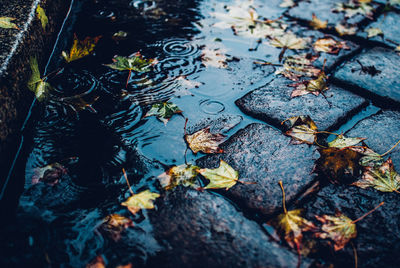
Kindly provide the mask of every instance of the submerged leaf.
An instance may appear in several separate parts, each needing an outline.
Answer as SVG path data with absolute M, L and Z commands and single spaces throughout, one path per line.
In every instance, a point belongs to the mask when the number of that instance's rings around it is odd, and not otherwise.
M 199 167 L 194 165 L 182 164 L 184 165 L 175 166 L 158 176 L 161 184 L 166 190 L 170 190 L 178 186 L 178 185 L 182 185 L 186 187 L 191 187 L 195 186 L 196 182 L 196 177 L 199 172 Z
M 379 191 L 386 192 L 395 192 L 399 193 L 400 183 L 400 176 L 395 170 L 391 159 L 390 158 L 379 167 L 366 167 L 363 174 L 362 179 L 353 183 L 352 185 L 357 186 L 361 188 L 366 188 L 371 187 Z
M 101 37 L 102 36 L 92 37 L 87 37 L 83 40 L 82 41 L 78 40 L 77 36 L 74 36 L 74 39 L 73 44 L 69 52 L 70 53 L 68 53 L 64 51 L 63 50 L 62 55 L 64 58 L 68 63 L 82 58 L 84 57 L 92 54 L 97 43 Z
M 203 64 L 208 68 L 209 67 L 222 68 L 227 68 L 227 59 L 225 53 L 226 51 L 223 49 L 219 49 L 203 48 L 202 50 L 201 59 Z
M 350 137 L 348 138 L 341 134 L 342 135 L 339 135 L 332 141 L 328 143 L 328 146 L 331 147 L 342 149 L 342 148 L 349 147 L 356 145 L 362 141 L 366 139 L 367 138 L 354 138 Z
M 218 147 L 223 141 L 226 136 L 221 134 L 216 134 L 210 133 L 210 127 L 206 127 L 190 135 L 189 134 L 185 135 L 185 139 L 187 142 L 190 148 L 195 154 L 200 151 L 204 153 L 221 153 L 224 151 Z
M 13 20 L 14 22 L 15 18 L 7 17 L 0 17 L 0 28 L 13 29 L 19 29 L 19 28 L 16 24 L 12 22 Z
M 121 237 L 121 233 L 126 229 L 134 226 L 133 221 L 130 219 L 118 214 L 111 214 L 104 218 L 101 226 L 101 230 L 103 230 L 108 234 L 109 234 L 114 241 L 118 241 Z
M 313 46 L 314 50 L 319 52 L 323 52 L 333 54 L 337 54 L 339 53 L 341 49 L 349 50 L 350 48 L 351 47 L 347 46 L 346 41 L 338 41 L 334 40 L 331 36 L 326 38 L 321 38 L 316 41 Z
M 305 143 L 310 144 L 314 144 L 314 143 L 316 139 L 317 130 L 318 132 L 317 127 L 313 121 L 310 117 L 311 116 L 298 116 L 287 119 L 285 122 L 289 122 L 289 126 L 290 128 L 285 134 L 293 138 L 293 143 L 296 144 L 300 144 Z
M 339 213 L 335 216 L 326 215 L 320 216 L 314 216 L 323 224 L 320 232 L 315 233 L 316 237 L 323 239 L 331 239 L 334 243 L 334 250 L 337 251 L 342 249 L 349 241 L 357 236 L 356 224 L 352 220 L 341 213 Z
M 223 188 L 227 190 L 235 185 L 238 181 L 239 175 L 238 171 L 234 170 L 231 166 L 224 161 L 220 159 L 220 165 L 218 168 L 214 169 L 207 169 L 209 168 L 201 169 L 200 168 L 199 173 L 203 176 L 210 181 L 203 189 L 218 189 Z
M 144 117 L 155 116 L 166 125 L 169 120 L 174 114 L 182 113 L 182 112 L 176 104 L 169 102 L 165 102 L 161 103 L 152 105 L 152 107 L 148 113 Z
M 321 21 L 321 20 L 317 18 L 317 17 L 313 12 L 312 16 L 312 20 L 310 22 L 310 26 L 314 28 L 316 30 L 322 29 L 326 29 L 327 27 L 328 22 L 327 20 L 325 21 Z
M 41 21 L 41 24 L 44 31 L 48 23 L 48 18 L 46 14 L 44 9 L 39 5 L 38 4 L 36 11 L 38 19 Z
M 40 182 L 44 182 L 52 186 L 53 186 L 58 183 L 62 176 L 66 174 L 67 174 L 67 172 L 66 168 L 62 165 L 56 162 L 45 166 L 43 167 L 39 167 L 34 169 L 34 174 L 32 177 L 32 184 L 35 184 Z
M 138 212 L 142 209 L 154 209 L 154 203 L 152 202 L 160 196 L 158 193 L 153 193 L 149 191 L 151 190 L 146 190 L 136 194 L 135 194 L 129 197 L 126 201 L 121 203 L 122 206 L 126 206 L 128 209 L 132 214 L 136 214 Z

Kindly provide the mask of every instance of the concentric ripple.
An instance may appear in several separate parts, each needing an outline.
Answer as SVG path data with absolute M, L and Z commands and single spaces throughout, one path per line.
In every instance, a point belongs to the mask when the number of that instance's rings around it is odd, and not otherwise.
M 174 56 L 185 57 L 192 56 L 198 53 L 199 51 L 199 47 L 189 41 L 182 39 L 174 39 L 172 40 L 166 40 L 163 47 L 163 51 L 168 55 Z

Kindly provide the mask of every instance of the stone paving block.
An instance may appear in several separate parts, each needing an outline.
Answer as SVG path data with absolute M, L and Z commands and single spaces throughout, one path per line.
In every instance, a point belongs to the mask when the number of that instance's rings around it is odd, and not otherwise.
M 358 55 L 350 61 L 341 66 L 333 76 L 336 81 L 347 85 L 349 90 L 353 90 L 366 95 L 379 96 L 393 101 L 400 102 L 400 85 L 399 81 L 400 67 L 399 62 L 400 56 L 391 49 L 376 47 Z M 360 64 L 361 63 L 364 69 L 373 66 L 379 72 L 369 73 L 368 70 L 363 70 Z
M 400 195 L 396 193 L 384 193 L 371 189 L 362 189 L 351 186 L 345 186 L 329 185 L 316 194 L 305 206 L 307 211 L 306 216 L 307 219 L 314 219 L 315 215 L 321 215 L 325 214 L 334 215 L 336 209 L 340 210 L 348 217 L 354 220 L 362 216 L 383 201 L 384 205 L 370 215 L 356 223 L 357 229 L 357 237 L 352 240 L 357 250 L 358 260 L 358 267 L 398 267 L 400 257 L 398 253 L 400 250 L 400 209 L 399 205 L 400 199 Z M 324 257 L 334 263 L 336 267 L 354 267 L 354 255 L 352 247 L 349 243 L 343 250 L 333 253 L 333 250 L 327 250 Z
M 398 23 L 400 20 L 400 13 L 392 11 L 381 15 L 377 20 L 377 21 L 370 24 L 363 31 L 359 31 L 357 35 L 360 37 L 376 42 L 379 42 L 391 47 L 395 48 L 400 45 L 400 28 L 398 27 Z M 368 38 L 367 30 L 373 28 L 380 28 L 383 32 L 383 36 L 380 35 Z
M 282 211 L 282 194 L 278 182 L 282 179 L 286 192 L 286 197 L 289 204 L 293 200 L 312 183 L 316 176 L 312 173 L 314 162 L 319 156 L 314 147 L 305 144 L 299 145 L 294 145 L 290 143 L 290 138 L 285 136 L 280 132 L 267 125 L 261 124 L 252 124 L 234 134 L 228 141 L 219 146 L 225 151 L 221 154 L 209 155 L 202 158 L 197 161 L 197 165 L 201 167 L 214 168 L 218 167 L 221 158 L 239 172 L 239 179 L 250 182 L 254 182 L 257 184 L 242 184 L 238 183 L 233 187 L 224 193 L 236 202 L 256 212 L 267 216 Z
M 382 154 L 391 148 L 400 138 L 400 112 L 394 111 L 384 111 L 380 113 L 367 118 L 363 120 L 358 123 L 350 130 L 345 134 L 352 137 L 364 137 L 368 139 L 364 141 L 369 147 L 378 153 Z M 400 172 L 400 147 L 396 147 L 389 155 L 392 159 L 395 167 Z
M 205 118 L 203 118 L 194 123 L 188 123 L 187 129 L 187 133 L 192 134 L 195 132 L 200 130 L 206 127 L 210 127 L 210 132 L 213 133 L 225 133 L 229 131 L 239 124 L 243 119 L 243 117 L 239 115 L 229 114 L 222 114 L 224 115 L 216 116 L 212 116 Z
M 282 128 L 281 122 L 291 117 L 301 115 L 309 115 L 314 121 L 320 130 L 328 130 L 337 126 L 349 117 L 355 113 L 367 104 L 366 100 L 332 84 L 328 86 L 330 89 L 325 93 L 326 99 L 321 95 L 317 96 L 310 94 L 294 98 L 289 97 L 294 88 L 287 86 L 294 83 L 294 82 L 284 78 L 278 78 L 269 84 L 261 88 L 254 90 L 235 102 L 243 112 L 257 118 L 274 125 L 277 127 Z
M 319 19 L 323 21 L 328 20 L 328 27 L 333 27 L 339 23 L 343 23 L 346 21 L 344 12 L 334 13 L 332 11 L 338 4 L 343 3 L 348 3 L 348 0 L 310 0 L 308 1 L 301 1 L 294 7 L 289 10 L 288 15 L 293 18 L 309 22 L 312 20 L 312 14 L 315 14 Z M 350 24 L 355 24 L 360 25 L 364 20 L 368 20 L 366 17 L 358 14 L 346 20 Z M 379 6 L 374 3 L 372 4 L 375 9 Z
M 164 198 L 157 201 L 157 211 L 149 211 L 150 219 L 154 227 L 154 234 L 159 241 L 163 241 L 167 249 L 162 253 L 158 262 L 162 263 L 164 267 L 297 267 L 297 256 L 293 253 L 270 240 L 258 224 L 245 218 L 242 213 L 238 212 L 233 205 L 222 197 L 211 193 L 207 191 L 201 192 L 189 189 L 177 188 L 173 191 L 168 192 Z M 303 267 L 307 266 L 307 260 L 303 260 Z

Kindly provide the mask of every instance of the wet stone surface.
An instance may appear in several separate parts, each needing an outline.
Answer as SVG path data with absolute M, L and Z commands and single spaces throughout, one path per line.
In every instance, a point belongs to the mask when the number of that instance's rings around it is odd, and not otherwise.
M 400 127 L 399 123 L 400 121 L 400 113 L 396 111 L 383 111 L 383 112 L 365 119 L 356 124 L 352 129 L 347 132 L 347 135 L 351 137 L 364 137 L 368 139 L 364 141 L 369 147 L 378 153 L 382 154 L 389 150 L 399 139 Z M 400 148 L 398 146 L 388 155 L 392 158 L 394 166 L 399 170 L 400 166 Z
M 370 24 L 363 31 L 359 31 L 358 36 L 365 38 L 371 41 L 382 43 L 385 45 L 395 48 L 400 44 L 400 30 L 398 26 L 398 23 L 400 19 L 400 13 L 393 11 L 386 13 L 382 14 L 377 20 L 377 21 Z M 384 35 L 380 35 L 374 36 L 369 38 L 367 31 L 374 28 L 381 29 Z
M 400 249 L 400 210 L 398 205 L 400 201 L 400 196 L 396 193 L 384 193 L 371 189 L 361 189 L 356 187 L 329 185 L 324 188 L 313 198 L 305 205 L 307 211 L 306 216 L 309 219 L 314 219 L 315 215 L 324 215 L 322 214 L 334 215 L 336 210 L 340 210 L 346 216 L 354 220 L 362 216 L 375 207 L 381 202 L 385 202 L 384 205 L 370 215 L 356 223 L 357 229 L 357 237 L 352 241 L 357 250 L 359 267 L 397 267 L 400 259 L 398 253 Z M 335 254 L 330 250 L 326 250 L 325 254 L 330 261 L 334 263 L 336 267 L 354 267 L 354 255 L 352 247 L 349 243 L 343 250 L 339 251 Z
M 251 92 L 236 101 L 236 103 L 243 112 L 279 127 L 282 127 L 281 122 L 293 116 L 306 115 L 310 116 L 320 130 L 327 130 L 333 128 L 342 122 L 347 118 L 366 105 L 366 100 L 343 89 L 332 84 L 329 85 L 329 90 L 325 93 L 326 99 L 321 95 L 317 96 L 310 94 L 303 96 L 293 98 L 289 97 L 294 88 L 287 86 L 295 82 L 282 78 L 278 78 L 267 85 Z
M 286 198 L 289 203 L 308 186 L 309 186 L 316 177 L 312 173 L 314 162 L 319 156 L 313 147 L 304 144 L 300 145 L 294 145 L 290 143 L 290 138 L 285 136 L 279 131 L 274 129 L 267 125 L 259 124 L 252 124 L 239 131 L 228 140 L 220 146 L 225 152 L 217 155 L 211 155 L 200 159 L 196 162 L 200 167 L 215 168 L 219 165 L 219 159 L 222 159 L 239 172 L 239 179 L 245 182 L 253 182 L 257 184 L 244 184 L 238 183 L 226 192 L 221 192 L 239 204 L 249 209 L 266 216 L 276 213 L 282 209 L 282 194 L 278 184 L 278 180 L 282 180 L 286 190 Z
M 220 116 L 218 116 L 210 117 L 202 119 L 197 122 L 193 124 L 188 123 L 187 129 L 187 133 L 191 134 L 200 130 L 207 127 L 210 127 L 210 132 L 213 133 L 225 133 L 232 129 L 239 124 L 243 119 L 243 117 L 239 115 L 228 114 L 224 114 Z
M 346 84 L 349 90 L 353 90 L 361 94 L 367 95 L 372 92 L 373 96 L 379 96 L 392 101 L 400 102 L 400 85 L 398 82 L 398 75 L 400 72 L 400 66 L 398 63 L 400 59 L 400 56 L 392 50 L 384 48 L 376 47 L 360 54 L 340 67 L 334 75 L 334 79 L 341 83 Z
M 158 211 L 149 211 L 150 219 L 155 228 L 155 237 L 165 243 L 166 252 L 161 252 L 158 260 L 165 267 L 273 267 L 295 267 L 297 263 L 297 256 L 274 242 L 270 239 L 257 223 L 245 218 L 242 213 L 237 211 L 231 203 L 220 196 L 206 191 L 202 192 L 178 188 L 171 192 L 167 193 L 165 197 L 159 200 Z M 308 267 L 307 261 L 303 261 L 303 267 Z

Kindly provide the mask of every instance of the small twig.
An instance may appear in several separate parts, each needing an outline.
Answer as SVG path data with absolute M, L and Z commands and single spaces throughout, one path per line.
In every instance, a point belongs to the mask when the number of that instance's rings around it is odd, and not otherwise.
M 382 157 L 388 154 L 394 149 L 396 148 L 399 143 L 400 145 L 400 140 L 396 142 L 388 151 L 383 154 L 379 155 Z
M 279 184 L 280 185 L 282 192 L 282 200 L 284 213 L 287 214 L 287 211 L 285 201 L 285 193 L 282 181 L 280 179 Z
M 134 193 L 130 185 L 126 172 L 124 168 L 122 168 L 123 174 L 124 176 L 130 191 L 133 196 L 134 194 Z
M 357 219 L 351 222 L 353 224 L 363 219 L 367 216 L 372 213 L 377 209 L 385 203 L 383 202 L 380 203 L 380 204 L 365 214 Z

